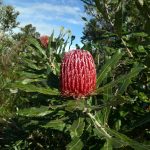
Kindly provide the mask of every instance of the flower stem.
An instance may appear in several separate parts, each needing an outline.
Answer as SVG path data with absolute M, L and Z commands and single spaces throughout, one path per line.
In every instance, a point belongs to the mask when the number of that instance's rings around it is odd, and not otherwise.
M 99 127 L 104 134 L 106 136 L 108 137 L 106 138 L 111 138 L 111 134 L 110 136 L 105 129 L 96 119 L 89 111 L 87 114 L 92 120 L 95 126 Z

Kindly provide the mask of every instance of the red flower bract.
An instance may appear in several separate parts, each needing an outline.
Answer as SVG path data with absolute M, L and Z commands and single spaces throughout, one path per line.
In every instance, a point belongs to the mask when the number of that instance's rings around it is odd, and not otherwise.
M 96 73 L 95 64 L 92 56 L 90 53 L 90 52 L 83 50 L 72 50 L 72 51 L 65 53 L 64 57 L 61 64 L 60 82 L 61 88 L 60 87 L 62 96 L 66 96 L 67 97 L 72 96 L 75 98 L 81 98 L 89 95 L 95 90 L 96 86 Z
M 41 36 L 40 39 L 41 45 L 46 48 L 48 47 L 49 37 L 45 35 L 43 36 Z

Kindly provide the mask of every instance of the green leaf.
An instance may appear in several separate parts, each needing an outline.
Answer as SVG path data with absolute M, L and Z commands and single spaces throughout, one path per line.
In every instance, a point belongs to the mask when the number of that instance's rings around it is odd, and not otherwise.
M 90 118 L 86 118 L 86 124 L 85 128 L 86 132 L 89 132 L 91 134 L 93 131 L 92 123 Z
M 51 58 L 51 56 L 53 52 L 52 49 L 53 51 L 52 44 L 52 43 L 54 39 L 54 29 L 53 31 L 50 37 L 49 36 L 48 49 L 48 53 L 50 54 L 48 54 Z
M 103 114 L 101 110 L 99 111 L 97 111 L 95 117 L 98 122 L 103 125 L 104 125 L 103 118 Z
M 36 65 L 33 61 L 33 60 L 28 59 L 24 58 L 23 61 L 25 64 L 26 65 L 30 68 L 37 70 L 39 70 L 44 69 Z
M 107 139 L 104 145 L 101 150 L 113 150 L 112 144 L 111 140 L 108 139 L 108 141 Z
M 67 150 L 82 150 L 83 146 L 83 143 L 79 137 L 76 137 L 72 139 L 71 143 L 70 143 L 66 146 Z
M 107 139 L 112 140 L 112 144 L 114 140 L 116 142 L 117 142 L 119 146 L 122 145 L 126 146 L 128 145 L 137 150 L 148 150 L 150 149 L 150 145 L 145 145 L 141 143 L 139 143 L 136 141 L 132 139 L 131 139 L 125 135 L 118 132 L 109 128 L 106 126 L 104 127 L 101 123 L 100 124 L 97 120 L 91 113 L 88 113 L 89 116 L 92 120 L 94 124 L 94 128 L 95 127 L 93 131 L 94 131 L 95 134 L 101 138 L 103 138 Z
M 37 51 L 38 49 L 40 53 L 46 58 L 47 58 L 47 56 L 45 50 L 43 49 L 42 48 L 38 41 L 34 38 L 30 37 L 29 39 L 28 37 L 28 42 L 37 48 Z
M 31 121 L 24 124 L 23 125 L 24 128 L 26 128 L 30 126 L 34 126 L 34 127 L 38 125 L 39 123 L 39 121 L 35 120 L 31 120 Z
M 9 86 L 12 88 L 17 88 L 23 91 L 28 92 L 37 92 L 42 94 L 51 95 L 60 95 L 60 94 L 57 89 L 46 88 L 42 87 L 38 87 L 32 84 L 26 84 L 18 83 L 14 83 Z
M 103 96 L 104 102 L 106 102 L 110 100 L 112 96 L 112 87 L 108 86 L 110 87 L 104 89 Z
M 132 130 L 137 127 L 139 127 L 150 122 L 150 114 L 147 115 L 139 119 L 139 121 L 137 121 L 130 127 L 132 128 L 128 130 L 128 131 Z
M 76 137 L 80 137 L 82 134 L 84 130 L 85 125 L 84 118 L 79 117 L 77 120 L 75 120 L 69 130 L 70 130 L 70 134 L 72 138 Z
M 84 104 L 85 100 L 71 100 L 69 101 L 68 101 L 64 104 L 66 104 L 65 109 L 67 111 L 73 112 L 75 110 L 84 110 L 85 106 Z
M 49 107 L 47 106 L 40 106 L 42 107 L 37 108 L 39 107 L 33 107 L 22 109 L 18 111 L 17 112 L 18 115 L 29 117 L 40 117 L 44 116 L 53 112 L 54 111 L 49 110 Z
M 149 35 L 147 33 L 143 32 L 135 32 L 131 33 L 132 36 L 139 37 L 147 37 Z
M 101 110 L 96 112 L 96 113 L 95 117 L 98 122 L 104 126 L 107 126 L 108 122 L 109 112 L 110 114 L 110 108 L 109 107 L 105 107 Z
M 44 125 L 42 125 L 42 127 L 47 128 L 51 128 L 56 130 L 63 131 L 66 125 L 62 120 L 53 120 Z
M 137 150 L 149 150 L 150 149 L 150 145 L 145 145 L 136 141 L 132 139 L 131 139 L 125 135 L 118 132 L 109 128 L 107 130 L 111 135 L 112 133 L 113 137 L 117 137 L 112 139 L 113 141 L 113 139 L 119 143 L 122 143 L 124 145 L 128 145 Z
M 20 71 L 22 72 L 18 72 L 18 73 L 23 79 L 28 78 L 34 79 L 35 77 L 35 79 L 40 78 L 44 78 L 45 80 L 46 76 L 45 74 L 37 74 L 28 72 Z
M 141 53 L 145 52 L 146 52 L 146 51 L 144 47 L 145 46 L 139 45 L 138 46 L 137 50 L 138 48 L 138 52 L 143 52 Z
M 144 2 L 143 0 L 138 0 L 138 2 L 141 3 L 139 4 L 143 6 Z
M 121 83 L 119 87 L 118 94 L 120 93 L 120 94 L 124 92 L 129 84 L 130 84 L 131 79 L 136 76 L 137 76 L 139 72 L 143 69 L 143 66 L 142 66 L 138 64 L 136 64 L 136 67 L 135 65 L 128 74 L 120 76 L 120 77 L 113 81 L 105 85 L 104 86 L 97 89 L 97 93 L 99 93 L 110 87 L 111 88 L 115 86 L 119 83 Z
M 105 78 L 107 78 L 108 73 L 112 70 L 110 69 L 114 69 L 112 68 L 115 67 L 115 66 L 121 58 L 123 54 L 120 50 L 117 52 L 117 53 L 112 56 L 113 57 L 109 59 L 99 72 L 97 76 L 97 87 L 99 87 L 99 86 Z
M 130 77 L 128 80 L 126 77 L 125 81 L 124 79 L 122 83 L 121 81 L 121 84 L 117 92 L 117 94 L 121 94 L 120 95 L 124 93 L 131 82 Z
M 122 2 L 123 4 L 122 0 L 121 0 L 118 5 L 117 10 L 115 14 L 115 21 L 114 26 L 118 35 L 121 36 L 122 32 L 122 22 L 123 18 L 122 20 L 123 13 L 122 4 L 123 6 Z
M 116 131 L 119 131 L 121 126 L 121 120 L 119 118 L 117 121 L 116 119 L 115 126 Z
M 105 137 L 102 131 L 97 128 L 99 127 L 96 127 L 92 130 L 94 131 L 94 135 L 99 137 L 100 139 L 104 139 Z
M 28 79 L 24 79 L 22 82 L 21 80 L 22 84 L 26 85 L 24 84 L 28 84 L 34 82 L 38 82 L 43 80 L 43 78 L 32 79 L 26 78 Z
M 96 135 L 101 138 L 105 138 L 107 140 L 111 140 L 114 148 L 125 146 L 127 146 L 128 145 L 137 150 L 148 150 L 150 149 L 150 145 L 145 145 L 141 143 L 139 143 L 136 141 L 132 139 L 131 139 L 125 135 L 118 132 L 107 127 L 103 127 L 99 124 L 98 126 L 98 124 L 95 119 L 94 121 L 93 119 L 95 126 L 95 127 L 93 131 L 94 131 L 95 135 Z M 106 134 L 104 134 L 104 129 L 105 131 Z M 109 138 L 108 136 L 109 133 Z
M 126 74 L 126 78 L 123 79 L 120 86 L 119 87 L 118 92 L 117 90 L 117 94 L 121 95 L 122 94 L 124 93 L 131 82 L 131 79 L 136 76 L 137 76 L 137 74 L 144 68 L 138 64 L 136 64 L 134 68 L 132 68 L 130 73 L 127 75 Z
M 98 121 L 96 117 L 92 114 L 88 112 L 89 113 L 87 113 L 90 118 L 91 119 L 93 123 L 95 128 L 93 129 L 95 130 L 93 130 L 95 134 L 101 138 L 103 137 L 109 139 L 111 138 L 110 134 L 106 131 L 106 127 L 105 126 L 104 127 L 102 123 Z
M 145 28 L 144 26 L 145 31 L 149 36 L 150 34 L 149 26 L 150 22 L 150 19 L 148 19 L 145 24 Z
M 147 94 L 143 93 L 144 92 L 139 92 L 138 96 L 140 100 L 146 103 L 150 103 L 150 101 Z

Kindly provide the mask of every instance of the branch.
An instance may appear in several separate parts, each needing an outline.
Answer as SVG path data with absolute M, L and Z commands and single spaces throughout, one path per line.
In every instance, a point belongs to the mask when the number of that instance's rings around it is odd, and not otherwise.
M 126 50 L 129 56 L 132 57 L 133 57 L 133 54 L 132 53 L 127 46 L 125 41 L 121 38 L 121 40 L 123 44 L 126 48 Z

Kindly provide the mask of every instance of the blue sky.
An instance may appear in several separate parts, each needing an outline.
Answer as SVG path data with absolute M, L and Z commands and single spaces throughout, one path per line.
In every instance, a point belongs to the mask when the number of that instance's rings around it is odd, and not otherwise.
M 73 35 L 77 36 L 76 37 L 76 41 L 75 39 L 74 44 L 81 44 L 80 42 L 80 38 L 82 35 L 82 33 L 84 25 L 84 21 L 82 21 L 81 17 L 86 15 L 84 12 L 84 8 L 83 3 L 79 0 L 3 0 L 4 4 L 9 4 L 14 6 L 16 10 L 18 10 L 20 13 L 18 20 L 20 22 L 20 26 L 23 26 L 27 24 L 33 24 L 41 34 L 48 35 L 46 34 L 50 35 L 53 30 L 54 30 L 57 35 L 62 25 L 66 30 L 70 29 Z

